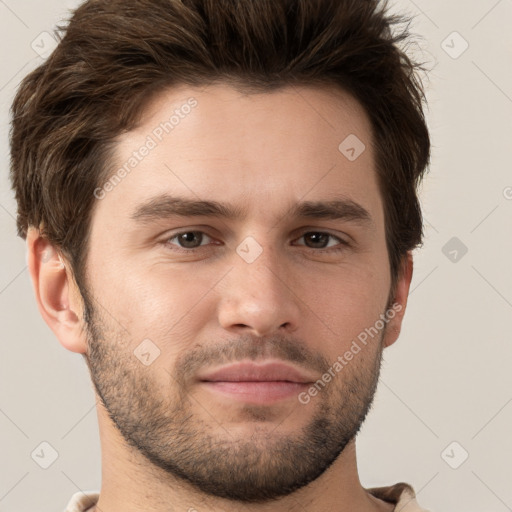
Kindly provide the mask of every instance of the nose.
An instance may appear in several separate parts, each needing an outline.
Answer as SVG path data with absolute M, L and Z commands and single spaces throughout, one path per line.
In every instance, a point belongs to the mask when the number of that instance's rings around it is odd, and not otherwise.
M 300 301 L 300 292 L 297 288 L 297 282 L 293 280 L 290 267 L 273 251 L 264 247 L 262 252 L 256 260 L 249 263 L 235 253 L 233 260 L 234 267 L 222 282 L 221 290 L 221 298 L 218 314 L 219 323 L 225 329 L 232 332 L 249 332 L 257 336 L 263 336 L 278 332 L 292 333 L 297 329 L 301 318 Z

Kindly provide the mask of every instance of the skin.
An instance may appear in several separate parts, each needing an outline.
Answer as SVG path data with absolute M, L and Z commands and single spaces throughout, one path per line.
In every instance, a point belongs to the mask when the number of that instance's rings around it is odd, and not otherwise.
M 86 278 L 87 295 L 80 294 L 68 262 L 31 227 L 27 236 L 29 266 L 40 313 L 64 347 L 85 357 L 95 387 L 102 454 L 102 487 L 96 510 L 104 512 L 212 510 L 257 512 L 342 511 L 392 511 L 393 505 L 372 497 L 359 482 L 354 438 L 370 407 L 375 392 L 383 349 L 398 339 L 412 276 L 412 256 L 408 252 L 395 291 L 396 315 L 305 405 L 296 395 L 267 405 L 228 399 L 198 383 L 197 374 L 229 362 L 262 358 L 285 361 L 319 379 L 365 328 L 373 326 L 389 305 L 391 279 L 385 239 L 383 202 L 377 185 L 369 119 L 360 105 L 347 93 L 330 87 L 287 87 L 270 93 L 246 95 L 223 83 L 201 88 L 182 86 L 160 93 L 147 106 L 138 128 L 119 137 L 114 157 L 117 167 L 122 166 L 161 122 L 193 96 L 198 104 L 115 188 L 96 201 L 92 219 Z M 247 209 L 245 218 L 172 217 L 141 223 L 130 218 L 138 204 L 163 192 L 192 199 L 214 200 Z M 348 197 L 370 212 L 372 223 L 362 224 L 345 219 L 303 219 L 286 214 L 299 201 L 329 201 L 334 195 Z M 349 161 L 337 148 L 349 134 L 356 134 L 367 148 L 355 161 Z M 145 366 L 133 353 L 146 338 L 161 352 L 151 364 Z M 250 235 L 263 252 L 249 264 L 235 249 Z M 205 233 L 193 252 L 181 245 L 175 234 L 193 231 Z M 307 233 L 328 233 L 324 247 Z

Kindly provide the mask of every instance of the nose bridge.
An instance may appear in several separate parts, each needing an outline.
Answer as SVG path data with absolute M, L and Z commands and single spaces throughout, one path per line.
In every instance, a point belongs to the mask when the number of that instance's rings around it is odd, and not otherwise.
M 276 259 L 275 255 L 261 256 L 257 260 L 250 264 L 240 264 L 240 273 L 238 277 L 242 286 L 246 284 L 250 296 L 257 300 L 265 300 L 268 304 L 282 300 L 288 295 L 289 291 L 287 283 L 286 275 L 283 275 L 282 266 Z
M 239 261 L 235 263 L 236 267 L 234 270 L 241 285 L 246 284 L 248 288 L 246 291 L 256 300 L 264 299 L 273 302 L 283 300 L 289 295 L 290 291 L 287 284 L 287 275 L 286 268 L 279 250 L 270 240 L 272 237 L 268 235 L 267 242 L 264 246 L 259 244 L 253 237 L 247 237 L 236 249 Z

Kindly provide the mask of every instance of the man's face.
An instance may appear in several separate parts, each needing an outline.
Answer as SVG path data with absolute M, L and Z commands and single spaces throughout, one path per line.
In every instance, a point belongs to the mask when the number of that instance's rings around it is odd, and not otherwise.
M 121 136 L 115 152 L 115 170 L 126 166 L 118 181 L 102 187 L 93 215 L 87 266 L 88 311 L 90 315 L 87 357 L 92 379 L 109 415 L 126 441 L 156 466 L 210 494 L 242 501 L 262 501 L 291 493 L 322 475 L 354 437 L 370 407 L 378 378 L 385 331 L 380 321 L 386 313 L 391 284 L 385 238 L 383 206 L 378 188 L 368 119 L 360 105 L 341 91 L 313 88 L 287 88 L 267 94 L 245 95 L 223 84 L 204 88 L 176 87 L 152 100 L 138 129 Z M 213 376 L 213 371 L 239 362 L 264 366 L 276 361 L 295 368 L 301 377 L 286 375 L 280 370 L 265 376 L 236 368 L 231 376 Z M 215 202 L 229 207 L 237 216 L 219 216 L 213 208 L 191 209 L 183 204 L 176 213 L 166 195 L 186 200 Z M 349 147 L 339 145 L 353 133 L 366 147 L 356 159 Z M 333 206 L 335 201 L 352 201 L 335 217 L 313 202 Z

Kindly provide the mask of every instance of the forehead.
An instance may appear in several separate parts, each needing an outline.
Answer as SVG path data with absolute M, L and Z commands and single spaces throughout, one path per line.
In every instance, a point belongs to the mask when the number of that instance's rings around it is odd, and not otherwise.
M 103 202 L 127 219 L 133 214 L 134 206 L 163 193 L 194 199 L 208 199 L 242 205 L 247 212 L 254 208 L 267 212 L 305 200 L 326 200 L 340 194 L 359 203 L 367 203 L 369 211 L 380 200 L 374 167 L 374 152 L 370 120 L 363 108 L 351 95 L 335 87 L 289 86 L 269 92 L 247 94 L 223 83 L 204 87 L 177 86 L 160 93 L 147 104 L 139 125 L 133 130 L 120 136 L 115 147 L 112 169 L 114 179 Z
M 290 146 L 299 136 L 306 146 L 316 145 L 320 149 L 332 149 L 332 142 L 350 135 L 357 135 L 366 145 L 373 146 L 371 123 L 364 108 L 351 94 L 333 85 L 289 85 L 266 92 L 248 93 L 226 84 L 219 83 L 203 87 L 177 86 L 159 93 L 148 102 L 138 127 L 131 132 L 133 136 L 152 134 L 158 143 L 171 134 L 179 138 L 180 133 L 185 136 L 193 131 L 202 138 L 193 142 L 216 142 L 227 134 L 235 136 L 217 149 L 222 153 L 228 144 L 233 152 L 233 141 L 244 141 L 255 136 L 263 139 L 266 133 L 268 143 L 273 139 L 278 145 L 285 141 L 277 135 L 286 134 Z M 120 142 L 130 142 L 130 133 L 120 138 Z

